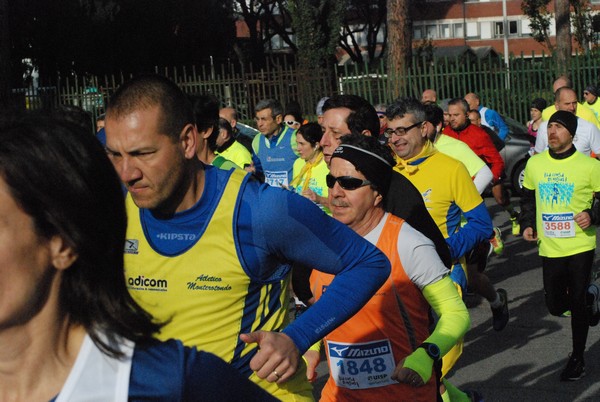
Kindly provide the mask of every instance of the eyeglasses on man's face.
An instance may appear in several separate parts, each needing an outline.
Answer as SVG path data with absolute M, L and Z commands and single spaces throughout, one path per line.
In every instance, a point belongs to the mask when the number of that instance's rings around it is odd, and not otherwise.
M 350 176 L 342 176 L 336 177 L 330 174 L 326 175 L 326 183 L 328 188 L 333 188 L 336 182 L 339 184 L 342 189 L 347 190 L 355 190 L 361 187 L 366 186 L 372 184 L 369 180 L 364 180 Z
M 392 128 L 387 128 L 384 132 L 384 136 L 387 138 L 391 138 L 394 134 L 398 136 L 402 136 L 406 135 L 407 132 L 416 127 L 424 123 L 423 121 L 422 121 L 406 127 L 398 127 L 394 129 Z
M 285 124 L 290 127 L 300 126 L 302 124 L 294 120 L 288 120 L 290 121 L 285 121 Z

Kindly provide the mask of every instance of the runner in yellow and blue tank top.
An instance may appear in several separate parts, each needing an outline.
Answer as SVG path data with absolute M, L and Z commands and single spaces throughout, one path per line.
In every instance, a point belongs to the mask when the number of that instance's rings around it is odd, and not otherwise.
M 113 98 L 107 114 L 107 152 L 127 189 L 128 230 L 125 248 L 126 280 L 132 297 L 159 320 L 167 321 L 160 336 L 166 338 L 173 337 L 204 350 L 212 351 L 279 399 L 294 401 L 312 400 L 312 394 L 300 356 L 309 346 L 353 315 L 381 285 L 389 274 L 389 261 L 375 248 L 343 225 L 322 213 L 313 203 L 289 191 L 262 184 L 241 170 L 226 171 L 202 164 L 196 157 L 198 135 L 189 103 L 179 88 L 166 78 L 152 75 L 137 77 L 120 87 Z M 325 297 L 294 322 L 286 326 L 288 296 L 286 291 L 292 263 L 304 264 L 337 276 Z M 361 285 L 358 290 L 355 285 L 359 277 Z

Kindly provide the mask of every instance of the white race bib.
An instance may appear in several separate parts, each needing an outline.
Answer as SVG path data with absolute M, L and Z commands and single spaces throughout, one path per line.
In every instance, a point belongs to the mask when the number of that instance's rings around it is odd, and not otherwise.
M 550 238 L 566 238 L 575 237 L 575 229 L 574 212 L 568 212 L 566 213 L 542 213 L 543 235 Z
M 396 366 L 390 342 L 388 339 L 381 340 L 363 343 L 344 343 L 327 341 L 329 360 L 330 375 L 334 380 L 337 386 L 352 389 L 365 389 L 384 386 L 398 383 L 390 378 Z
M 271 186 L 280 187 L 288 187 L 288 173 L 285 171 L 265 171 L 265 182 Z

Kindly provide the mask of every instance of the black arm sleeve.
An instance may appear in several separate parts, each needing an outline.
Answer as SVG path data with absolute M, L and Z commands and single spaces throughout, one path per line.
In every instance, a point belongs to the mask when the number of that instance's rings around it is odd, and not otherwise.
M 523 190 L 520 202 L 521 210 L 519 217 L 520 230 L 522 235 L 524 229 L 528 227 L 532 227 L 535 232 L 536 228 L 536 217 L 535 194 L 535 190 L 523 188 Z
M 592 207 L 589 209 L 583 211 L 588 213 L 590 216 L 592 225 L 600 225 L 600 193 L 594 193 L 594 196 L 592 200 Z
M 442 234 L 426 208 L 421 194 L 417 189 L 408 179 L 398 172 L 393 172 L 389 191 L 386 198 L 384 207 L 386 211 L 403 219 L 410 225 L 430 239 L 434 244 L 437 252 L 440 258 L 446 267 L 450 268 L 452 264 L 449 248 Z

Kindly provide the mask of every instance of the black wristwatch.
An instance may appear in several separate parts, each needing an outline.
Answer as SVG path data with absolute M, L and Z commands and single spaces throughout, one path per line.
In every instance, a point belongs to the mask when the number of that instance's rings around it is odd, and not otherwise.
M 424 342 L 418 347 L 424 349 L 429 357 L 435 362 L 441 359 L 441 353 L 439 348 L 436 344 L 432 343 Z

